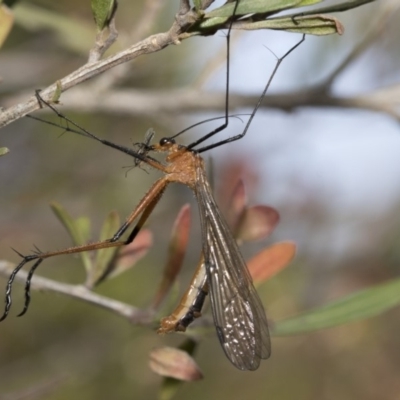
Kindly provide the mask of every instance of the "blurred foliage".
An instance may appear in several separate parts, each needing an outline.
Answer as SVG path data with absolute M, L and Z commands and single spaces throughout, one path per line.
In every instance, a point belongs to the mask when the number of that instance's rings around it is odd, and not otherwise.
M 5 147 L 0 147 L 0 156 L 2 156 L 8 153 L 9 151 L 9 149 Z
M 8 9 L 6 5 L 0 3 L 0 49 L 8 35 L 11 30 L 14 20 L 14 18 L 12 12 Z

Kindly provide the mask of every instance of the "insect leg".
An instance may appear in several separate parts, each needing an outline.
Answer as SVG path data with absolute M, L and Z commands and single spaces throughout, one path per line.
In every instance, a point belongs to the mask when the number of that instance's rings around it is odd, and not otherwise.
M 102 241 L 83 245 L 75 246 L 61 250 L 41 253 L 41 252 L 26 256 L 21 255 L 23 259 L 12 272 L 8 281 L 6 288 L 5 309 L 3 315 L 0 319 L 2 322 L 7 316 L 12 304 L 11 291 L 12 293 L 12 287 L 15 277 L 24 265 L 33 260 L 37 260 L 31 269 L 28 275 L 25 287 L 25 303 L 23 311 L 18 316 L 22 315 L 27 311 L 30 301 L 30 287 L 32 276 L 36 269 L 41 263 L 45 259 L 60 255 L 73 254 L 88 251 L 122 246 L 131 243 L 138 233 L 157 203 L 160 199 L 165 189 L 169 182 L 166 178 L 161 178 L 155 182 L 149 191 L 130 215 L 125 222 L 115 234 L 112 238 Z M 122 241 L 119 240 L 133 222 L 140 214 L 139 220 L 126 240 Z

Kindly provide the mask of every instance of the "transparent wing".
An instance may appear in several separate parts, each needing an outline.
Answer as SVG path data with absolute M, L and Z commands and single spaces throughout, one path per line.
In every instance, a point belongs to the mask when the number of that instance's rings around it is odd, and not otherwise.
M 242 370 L 254 370 L 258 368 L 261 359 L 270 357 L 271 347 L 266 315 L 260 299 L 253 285 L 251 278 L 237 244 L 230 231 L 216 204 L 203 169 L 198 168 L 198 184 L 195 191 L 198 199 L 202 227 L 203 251 L 207 272 L 213 316 L 219 340 L 229 360 L 238 368 Z

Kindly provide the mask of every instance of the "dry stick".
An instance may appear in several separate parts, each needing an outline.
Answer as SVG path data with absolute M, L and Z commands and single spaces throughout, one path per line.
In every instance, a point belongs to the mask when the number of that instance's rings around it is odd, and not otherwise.
M 125 318 L 129 320 L 130 322 L 139 324 L 140 323 L 146 324 L 152 322 L 152 313 L 144 311 L 131 305 L 102 296 L 94 293 L 82 285 L 74 285 L 62 283 L 49 279 L 37 276 L 32 277 L 32 289 L 41 290 L 64 294 L 70 297 L 82 300 L 101 307 Z M 6 261 L 0 261 L 0 276 L 9 277 L 15 266 L 11 263 Z M 28 273 L 21 270 L 15 278 L 19 282 L 23 283 L 27 280 Z
M 92 63 L 97 61 L 101 59 L 106 51 L 107 51 L 118 38 L 118 32 L 116 28 L 115 21 L 115 12 L 111 20 L 108 25 L 108 27 L 97 33 L 95 42 L 93 47 L 89 53 L 88 63 Z
M 202 111 L 222 109 L 223 95 L 196 91 L 189 89 L 181 89 L 168 93 L 169 100 L 165 102 L 165 92 L 129 91 L 109 91 L 99 104 L 98 95 L 92 96 L 92 92 L 87 90 L 74 97 L 77 102 L 76 106 L 81 110 L 96 110 L 145 115 L 152 113 L 169 113 Z M 352 54 L 343 61 L 322 86 L 299 93 L 295 92 L 290 94 L 266 97 L 263 106 L 291 110 L 298 107 L 307 106 L 328 106 L 342 108 L 364 108 L 368 110 L 386 113 L 397 120 L 400 120 L 400 115 L 395 107 L 375 101 L 371 92 L 369 100 L 364 99 L 360 96 L 345 98 L 336 97 L 326 93 L 326 85 L 330 85 L 352 60 L 361 54 L 364 47 L 364 41 Z M 141 55 L 158 51 L 171 44 L 179 44 L 179 27 L 185 25 L 182 21 L 190 21 L 193 16 L 178 13 L 175 23 L 168 32 L 154 35 L 107 59 L 91 64 L 87 64 L 60 81 L 63 91 L 72 87 L 115 66 L 131 60 Z M 11 107 L 0 115 L 0 127 L 4 126 L 13 121 L 39 108 L 36 97 L 32 97 L 28 102 Z M 253 102 L 255 97 L 251 96 L 232 95 L 232 107 L 244 107 Z M 41 92 L 42 98 L 49 100 L 57 88 L 56 83 Z M 381 21 L 376 26 L 376 32 L 379 33 L 379 25 L 383 25 L 386 19 L 394 14 L 398 7 L 385 11 Z M 16 98 L 12 97 L 9 102 Z M 119 101 L 123 98 L 123 102 Z
M 43 90 L 41 93 L 42 98 L 47 101 L 51 101 L 53 95 L 60 89 L 64 91 L 101 73 L 125 62 L 130 61 L 142 55 L 157 52 L 170 45 L 180 43 L 180 35 L 190 26 L 195 22 L 198 17 L 196 13 L 189 10 L 184 14 L 180 12 L 176 15 L 174 23 L 168 32 L 153 35 L 132 46 L 127 49 L 105 59 L 94 63 L 86 64 L 77 70 Z M 39 104 L 36 97 L 32 96 L 27 102 L 11 107 L 0 115 L 0 127 L 5 126 L 14 121 L 40 108 Z
M 189 89 L 178 89 L 166 91 L 135 90 L 117 89 L 108 91 L 106 96 L 102 97 L 100 103 L 97 93 L 90 92 L 84 87 L 79 87 L 63 96 L 65 110 L 85 112 L 101 112 L 114 113 L 118 115 L 130 115 L 147 116 L 156 114 L 161 117 L 190 112 L 195 113 L 211 111 L 222 111 L 224 107 L 224 93 L 214 93 L 206 91 L 200 91 Z M 300 107 L 324 107 L 361 109 L 385 113 L 400 121 L 400 113 L 392 100 L 393 96 L 382 98 L 382 89 L 366 94 L 365 93 L 351 97 L 340 97 L 333 94 L 327 93 L 317 87 L 290 93 L 266 96 L 261 107 L 266 108 L 274 108 L 290 112 Z M 230 98 L 231 111 L 252 106 L 257 100 L 257 96 L 248 95 L 232 94 Z M 379 98 L 374 96 L 379 94 Z

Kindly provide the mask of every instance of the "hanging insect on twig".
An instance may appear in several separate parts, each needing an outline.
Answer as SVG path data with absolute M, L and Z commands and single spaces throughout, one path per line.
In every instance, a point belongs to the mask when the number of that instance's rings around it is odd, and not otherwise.
M 4 320 L 9 313 L 12 303 L 11 295 L 14 278 L 27 263 L 34 262 L 27 277 L 25 289 L 25 304 L 21 316 L 27 311 L 30 301 L 30 288 L 32 276 L 39 265 L 46 259 L 56 256 L 110 248 L 127 245 L 133 241 L 158 202 L 169 184 L 175 182 L 188 186 L 194 193 L 197 201 L 201 224 L 202 258 L 193 284 L 193 290 L 184 299 L 180 311 L 175 315 L 176 321 L 163 320 L 160 331 L 183 329 L 195 318 L 200 311 L 206 295 L 209 291 L 213 317 L 219 341 L 226 355 L 233 365 L 242 370 L 256 370 L 261 360 L 270 357 L 271 347 L 267 321 L 264 309 L 253 283 L 237 244 L 214 199 L 205 171 L 204 161 L 200 154 L 204 152 L 240 139 L 245 136 L 279 66 L 283 60 L 287 56 L 304 41 L 304 37 L 279 59 L 265 87 L 242 132 L 232 137 L 202 147 L 198 146 L 228 127 L 229 115 L 229 77 L 230 33 L 238 3 L 237 1 L 227 35 L 227 55 L 228 61 L 226 91 L 225 122 L 215 129 L 187 146 L 177 144 L 175 139 L 187 129 L 169 137 L 165 137 L 155 144 L 150 143 L 154 132 L 148 134 L 144 142 L 136 151 L 100 138 L 79 126 L 56 110 L 52 105 L 46 102 L 37 93 L 38 101 L 51 109 L 59 116 L 74 126 L 77 130 L 67 127 L 66 131 L 75 132 L 118 150 L 134 158 L 135 165 L 146 164 L 164 173 L 163 177 L 159 178 L 113 236 L 107 240 L 68 248 L 56 251 L 40 252 L 25 256 L 19 253 L 22 259 L 9 278 L 6 290 L 6 304 L 4 313 L 0 320 Z M 152 153 L 165 154 L 164 164 L 152 157 Z M 122 239 L 136 220 L 137 222 L 126 239 Z

